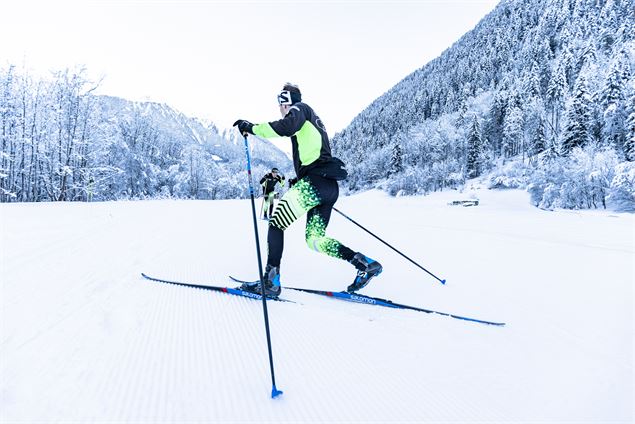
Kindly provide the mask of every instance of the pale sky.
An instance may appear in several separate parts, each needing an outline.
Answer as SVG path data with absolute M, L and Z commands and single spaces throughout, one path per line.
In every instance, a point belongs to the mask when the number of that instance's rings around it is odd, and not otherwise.
M 314 108 L 325 123 L 330 136 L 342 129 L 369 104 L 409 74 L 436 57 L 473 27 L 494 8 L 499 0 L 323 1 L 298 0 L 288 1 L 240 1 L 188 0 L 183 1 L 63 0 L 3 0 L 0 4 L 0 66 L 11 64 L 25 67 L 34 73 L 84 65 L 95 80 L 104 77 L 98 92 L 130 99 L 163 102 L 189 115 L 212 120 L 221 128 L 229 127 L 238 117 L 256 123 L 280 118 L 275 96 L 286 81 L 298 84 L 303 92 L 303 100 Z

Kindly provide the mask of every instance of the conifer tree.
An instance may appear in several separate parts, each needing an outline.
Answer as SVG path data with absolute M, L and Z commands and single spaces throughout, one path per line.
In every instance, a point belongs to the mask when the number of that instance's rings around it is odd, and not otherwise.
M 613 0 L 607 0 L 600 15 L 600 29 L 599 40 L 601 49 L 606 52 L 609 52 L 616 40 L 618 28 L 616 23 L 617 19 L 616 15 L 615 4 Z
M 531 142 L 530 155 L 533 156 L 541 153 L 546 150 L 547 143 L 545 136 L 545 127 L 543 119 L 539 119 L 538 124 L 532 137 Z
M 551 113 L 551 127 L 553 130 L 552 138 L 555 139 L 558 135 L 560 131 L 560 115 L 566 92 L 567 84 L 564 68 L 562 64 L 558 63 L 555 68 L 548 85 L 547 90 L 547 98 Z
M 482 170 L 484 149 L 480 127 L 478 119 L 476 115 L 474 115 L 467 139 L 467 174 L 469 178 L 474 178 L 480 175 Z
M 634 89 L 627 103 L 627 110 L 628 116 L 626 122 L 626 128 L 625 145 L 624 147 L 626 159 L 629 161 L 635 161 L 635 90 Z
M 602 137 L 603 142 L 611 145 L 624 154 L 625 154 L 625 127 L 626 113 L 624 101 L 625 101 L 621 62 L 618 59 L 613 65 L 600 94 L 600 103 L 603 116 Z
M 503 132 L 503 153 L 504 157 L 510 157 L 518 153 L 523 143 L 523 113 L 519 106 L 512 106 L 511 108 L 505 117 Z
M 496 155 L 502 155 L 503 126 L 505 117 L 505 111 L 507 107 L 507 93 L 503 91 L 499 91 L 495 94 L 488 113 L 488 118 L 485 122 L 484 129 L 484 136 L 490 140 L 493 150 Z
M 390 163 L 390 168 L 389 172 L 391 175 L 399 173 L 403 170 L 402 157 L 402 151 L 401 147 L 399 143 L 395 143 L 393 146 L 391 158 Z
M 530 71 L 525 82 L 525 95 L 529 98 L 539 98 L 541 94 L 541 84 L 539 72 L 539 68 L 536 62 L 534 60 Z
M 576 147 L 581 147 L 585 145 L 589 138 L 589 129 L 591 116 L 590 97 L 584 76 L 580 75 L 576 82 L 572 99 L 567 112 L 567 126 L 564 131 L 562 146 L 562 154 L 567 155 Z

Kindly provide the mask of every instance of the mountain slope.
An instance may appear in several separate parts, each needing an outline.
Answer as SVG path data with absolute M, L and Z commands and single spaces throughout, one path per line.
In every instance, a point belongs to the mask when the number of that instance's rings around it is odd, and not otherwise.
M 191 143 L 197 143 L 202 146 L 207 146 L 212 155 L 219 156 L 217 160 L 226 161 L 244 160 L 244 147 L 242 138 L 237 137 L 236 131 L 220 133 L 213 123 L 205 124 L 197 119 L 185 115 L 164 104 L 149 102 L 134 102 L 108 96 L 99 96 L 101 109 L 105 120 L 110 122 L 117 121 L 132 122 L 135 118 L 144 117 L 150 120 L 155 128 L 162 133 L 163 137 L 178 140 L 184 145 Z M 253 146 L 260 158 L 267 158 L 261 162 L 271 165 L 288 162 L 286 156 L 277 148 L 270 143 L 265 143 L 256 139 Z
M 350 187 L 355 190 L 378 186 L 391 192 L 422 193 L 464 184 L 467 180 L 493 169 L 508 174 L 500 165 L 511 158 L 520 157 L 530 166 L 518 174 L 524 174 L 523 188 L 533 184 L 540 189 L 540 203 L 547 185 L 551 184 L 564 193 L 557 206 L 574 207 L 565 197 L 576 197 L 565 185 L 574 183 L 580 177 L 561 177 L 563 171 L 549 176 L 549 169 L 578 167 L 580 161 L 594 161 L 595 151 L 612 151 L 608 165 L 614 174 L 620 174 L 619 163 L 635 161 L 635 30 L 634 5 L 632 0 L 528 0 L 503 0 L 491 13 L 439 57 L 408 76 L 362 111 L 333 141 L 335 152 L 345 160 L 351 169 Z M 592 170 L 583 170 L 587 179 L 602 169 L 595 164 Z M 602 184 L 602 191 L 610 191 L 612 174 Z M 575 158 L 574 149 L 585 149 L 585 158 Z M 555 158 L 563 158 L 557 164 L 547 163 Z M 587 198 L 577 203 L 586 204 Z
M 147 187 L 147 195 L 152 196 L 163 190 L 169 190 L 170 194 L 179 197 L 210 198 L 246 197 L 246 190 L 235 190 L 245 178 L 246 159 L 243 140 L 234 132 L 220 134 L 213 124 L 205 125 L 197 119 L 188 117 L 164 104 L 148 102 L 132 102 L 122 99 L 100 96 L 99 101 L 102 134 L 107 134 L 106 139 L 115 140 L 114 147 L 115 153 L 123 154 L 125 178 L 133 174 L 136 180 L 144 181 Z M 262 175 L 274 166 L 287 170 L 290 166 L 290 161 L 283 152 L 267 141 L 251 138 L 250 143 L 254 175 Z M 129 163 L 129 151 L 134 157 L 134 163 Z M 130 193 L 132 188 L 123 182 L 123 186 Z

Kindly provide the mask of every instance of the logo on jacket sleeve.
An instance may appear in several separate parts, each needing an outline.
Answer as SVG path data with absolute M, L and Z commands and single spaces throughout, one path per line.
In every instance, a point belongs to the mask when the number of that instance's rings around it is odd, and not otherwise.
M 327 132 L 325 126 L 319 117 L 317 117 L 316 120 L 316 124 L 322 131 Z

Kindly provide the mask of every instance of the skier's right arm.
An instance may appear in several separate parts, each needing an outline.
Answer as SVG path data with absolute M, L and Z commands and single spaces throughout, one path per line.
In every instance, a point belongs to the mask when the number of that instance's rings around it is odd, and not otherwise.
M 266 123 L 258 124 L 253 126 L 253 134 L 266 138 L 289 137 L 295 134 L 302 126 L 306 120 L 305 114 L 300 109 L 297 105 L 292 106 L 287 114 L 283 119 Z

